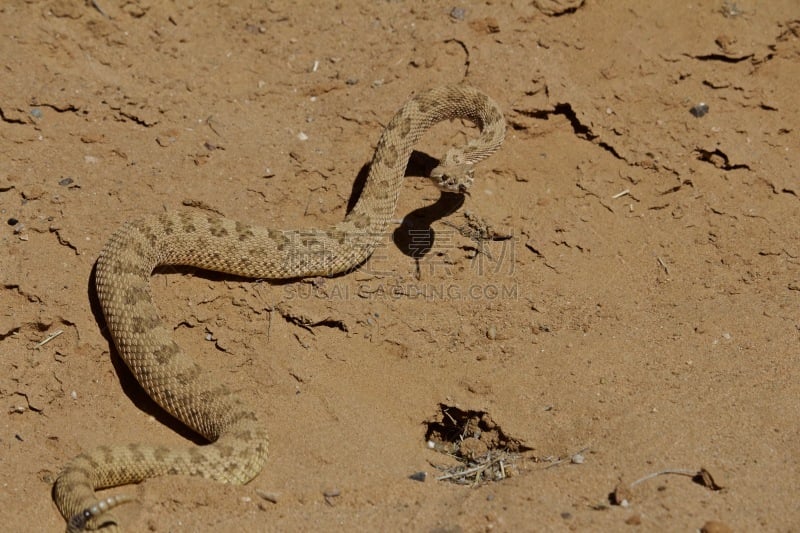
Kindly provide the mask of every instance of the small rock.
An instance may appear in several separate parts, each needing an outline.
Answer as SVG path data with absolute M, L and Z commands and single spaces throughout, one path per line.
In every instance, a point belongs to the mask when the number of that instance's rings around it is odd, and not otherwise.
M 465 8 L 459 7 L 453 7 L 448 15 L 454 20 L 459 21 L 464 20 L 466 13 Z
M 491 17 L 486 18 L 472 21 L 468 24 L 472 27 L 470 28 L 479 33 L 491 34 L 500 32 L 499 24 L 495 18 Z
M 331 489 L 327 489 L 323 492 L 323 496 L 327 499 L 328 498 L 333 498 L 337 497 L 341 495 L 341 491 L 339 489 L 335 488 L 329 488 Z
M 409 476 L 410 479 L 415 481 L 424 482 L 426 481 L 427 477 L 427 472 L 423 471 L 419 471 Z
M 711 520 L 706 522 L 700 529 L 701 533 L 733 533 L 733 529 L 723 522 Z
M 258 489 L 255 490 L 256 494 L 264 500 L 274 504 L 278 503 L 279 498 L 279 494 L 274 492 L 269 492 Z
M 618 505 L 624 507 L 628 507 L 633 495 L 628 485 L 622 482 L 620 482 L 615 488 L 611 496 L 611 504 Z
M 690 109 L 690 113 L 697 118 L 701 118 L 709 112 L 709 107 L 705 102 L 701 102 L 694 106 Z

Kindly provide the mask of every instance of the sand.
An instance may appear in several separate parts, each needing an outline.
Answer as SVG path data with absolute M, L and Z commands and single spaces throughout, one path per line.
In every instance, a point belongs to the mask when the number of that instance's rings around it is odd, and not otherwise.
M 60 531 L 64 526 L 49 494 L 54 477 L 71 457 L 93 446 L 133 441 L 178 445 L 201 441 L 147 400 L 112 348 L 91 281 L 92 267 L 107 237 L 127 219 L 168 209 L 204 210 L 271 227 L 317 227 L 341 220 L 384 124 L 409 96 L 425 87 L 466 81 L 496 98 L 510 123 L 504 148 L 476 169 L 476 184 L 468 198 L 443 197 L 422 178 L 434 157 L 475 133 L 467 122 L 437 126 L 418 146 L 390 233 L 369 263 L 342 277 L 275 284 L 186 269 L 162 269 L 151 279 L 159 308 L 180 344 L 259 411 L 271 434 L 271 455 L 265 471 L 244 487 L 177 476 L 107 491 L 137 498 L 118 512 L 128 531 L 412 530 L 433 532 L 638 530 L 797 531 L 800 526 L 800 358 L 800 174 L 799 141 L 800 25 L 796 0 L 663 2 L 544 0 L 517 2 L 128 2 L 7 2 L 0 9 L 0 213 L 4 222 L 0 236 L 0 396 L 3 406 L 1 503 L 8 531 Z M 474 486 L 435 480 L 459 467 L 457 448 L 468 466 L 494 460 Z M 715 483 L 702 483 L 701 468 Z

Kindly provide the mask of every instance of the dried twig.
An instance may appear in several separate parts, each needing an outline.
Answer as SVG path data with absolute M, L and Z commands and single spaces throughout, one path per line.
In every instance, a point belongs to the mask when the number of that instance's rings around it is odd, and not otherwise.
M 447 480 L 461 484 L 471 484 L 474 486 L 479 484 L 483 481 L 498 481 L 509 477 L 510 472 L 507 468 L 513 464 L 519 455 L 503 451 L 499 453 L 489 451 L 486 455 L 474 461 L 470 461 L 458 466 L 449 468 L 437 467 L 446 473 L 436 478 L 438 481 Z M 463 462 L 464 458 L 458 457 Z
M 695 482 L 710 490 L 717 491 L 722 490 L 724 487 L 715 481 L 710 472 L 705 467 L 698 470 L 676 469 L 666 469 L 649 474 L 629 484 L 619 483 L 612 492 L 610 498 L 612 504 L 624 506 L 629 505 L 633 497 L 632 488 L 643 482 L 662 475 L 681 475 L 689 477 Z
M 628 487 L 632 488 L 638 484 L 661 475 L 670 474 L 683 475 L 691 477 L 695 476 L 699 473 L 695 470 L 675 469 L 668 469 L 652 473 L 637 480 L 631 483 Z
M 32 348 L 34 349 L 38 349 L 40 348 L 54 339 L 58 336 L 64 333 L 64 331 L 62 330 L 56 330 L 56 331 L 50 334 L 44 339 L 38 343 Z
M 107 13 L 100 7 L 96 0 L 91 0 L 91 5 L 104 17 L 108 19 L 109 17 Z
M 667 275 L 669 275 L 670 274 L 669 269 L 666 263 L 659 257 L 657 257 L 657 260 L 658 262 L 664 270 Z

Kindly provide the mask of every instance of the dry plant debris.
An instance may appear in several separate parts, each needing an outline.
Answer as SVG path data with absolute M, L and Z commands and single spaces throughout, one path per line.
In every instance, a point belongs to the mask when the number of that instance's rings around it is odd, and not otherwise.
M 632 489 L 637 485 L 641 483 L 662 475 L 681 475 L 691 477 L 692 481 L 700 485 L 713 491 L 721 491 L 724 487 L 716 482 L 710 472 L 705 467 L 699 470 L 667 469 L 649 474 L 629 484 L 621 482 L 617 485 L 610 496 L 610 500 L 613 505 L 627 506 L 632 501 L 633 495 Z
M 432 465 L 443 473 L 435 479 L 466 485 L 476 486 L 492 481 L 499 481 L 520 474 L 519 464 L 523 458 L 523 452 L 531 450 L 516 439 L 507 436 L 486 412 L 460 409 L 456 407 L 440 404 L 441 415 L 433 421 L 429 421 L 426 436 L 429 447 L 457 460 L 457 465 Z

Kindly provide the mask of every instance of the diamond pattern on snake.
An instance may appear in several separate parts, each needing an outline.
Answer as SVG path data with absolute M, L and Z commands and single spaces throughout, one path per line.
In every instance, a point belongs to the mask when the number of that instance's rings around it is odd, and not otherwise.
M 141 482 L 145 479 L 168 474 L 194 475 L 226 483 L 246 484 L 260 472 L 268 457 L 268 435 L 255 410 L 245 404 L 230 389 L 211 378 L 176 344 L 153 303 L 149 279 L 155 267 L 163 265 L 184 265 L 251 278 L 286 279 L 333 275 L 351 270 L 366 261 L 381 241 L 395 209 L 405 171 L 414 146 L 428 129 L 443 120 L 466 119 L 477 125 L 481 134 L 463 146 L 448 150 L 430 177 L 441 190 L 463 193 L 472 185 L 474 165 L 494 153 L 504 141 L 505 119 L 497 103 L 477 89 L 464 85 L 451 85 L 424 91 L 411 98 L 392 118 L 379 139 L 361 196 L 343 221 L 325 229 L 269 229 L 206 213 L 178 211 L 146 216 L 126 223 L 107 241 L 96 263 L 96 288 L 103 313 L 117 351 L 147 394 L 170 414 L 207 439 L 210 444 L 177 449 L 139 443 L 103 446 L 79 455 L 66 465 L 56 481 L 52 494 L 70 533 L 87 530 L 120 531 L 112 509 L 133 499 L 125 495 L 103 498 L 94 492 L 99 489 Z

